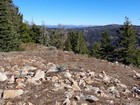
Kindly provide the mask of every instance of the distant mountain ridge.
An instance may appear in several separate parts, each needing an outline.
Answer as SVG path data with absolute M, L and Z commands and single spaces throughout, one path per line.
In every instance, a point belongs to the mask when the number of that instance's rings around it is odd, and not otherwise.
M 101 38 L 102 33 L 104 32 L 108 32 L 108 35 L 109 33 L 111 39 L 113 39 L 112 42 L 113 45 L 116 45 L 117 41 L 119 40 L 120 36 L 117 32 L 122 26 L 123 25 L 115 24 L 110 24 L 108 25 L 93 26 L 91 25 L 50 25 L 46 26 L 47 28 L 52 29 L 57 28 L 55 29 L 62 27 L 68 30 L 74 30 L 83 32 L 83 34 L 88 46 L 89 46 L 95 41 L 97 41 L 98 42 Z M 136 32 L 137 37 L 138 39 L 138 43 L 140 47 L 140 26 L 137 26 L 135 25 L 133 26 Z
M 88 46 L 90 46 L 94 41 L 98 41 L 97 42 L 101 39 L 101 36 L 103 32 L 107 32 L 110 36 L 110 37 L 112 40 L 113 38 L 112 43 L 115 45 L 118 40 L 120 36 L 117 32 L 122 26 L 122 25 L 113 24 L 111 25 L 99 26 L 85 27 L 79 29 L 75 29 L 73 30 L 78 30 L 82 31 L 85 38 L 87 42 Z M 134 29 L 135 29 L 138 40 L 138 44 L 140 45 L 140 26 L 135 26 L 134 24 Z
M 59 24 L 61 25 L 46 25 L 47 28 L 58 28 L 62 27 L 66 29 L 71 29 L 80 28 L 91 27 L 93 25 L 63 25 Z

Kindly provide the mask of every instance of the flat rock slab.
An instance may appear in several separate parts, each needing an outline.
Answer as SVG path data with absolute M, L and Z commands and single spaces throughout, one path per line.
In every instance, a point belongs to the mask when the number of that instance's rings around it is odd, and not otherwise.
M 4 99 L 13 98 L 17 97 L 23 94 L 24 92 L 24 91 L 20 89 L 21 90 L 5 90 L 3 93 L 3 97 Z

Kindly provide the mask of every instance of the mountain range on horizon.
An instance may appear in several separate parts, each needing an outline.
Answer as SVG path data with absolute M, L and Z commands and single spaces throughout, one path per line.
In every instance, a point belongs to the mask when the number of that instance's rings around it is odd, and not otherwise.
M 88 25 L 90 26 L 86 25 L 61 25 L 63 26 L 59 25 L 52 25 L 48 26 L 50 25 L 46 26 L 46 27 L 50 29 L 56 29 L 60 27 L 61 29 L 62 27 L 68 30 L 80 31 L 82 32 L 84 37 L 86 41 L 88 46 L 92 45 L 92 43 L 96 41 L 97 42 L 99 42 L 101 38 L 101 36 L 103 32 L 107 32 L 110 36 L 112 40 L 113 38 L 112 43 L 114 45 L 116 45 L 117 42 L 120 37 L 120 36 L 117 32 L 122 26 L 123 25 L 115 24 L 111 24 L 107 25 L 102 25 L 96 26 Z M 136 25 L 133 25 L 134 29 L 135 29 L 138 41 L 138 45 L 140 45 L 140 26 Z
M 60 24 L 56 25 L 44 25 L 48 28 L 58 28 L 62 27 L 68 29 L 81 28 L 94 27 L 119 27 L 123 25 L 121 24 L 114 24 L 100 25 L 67 25 Z M 140 27 L 140 25 L 132 25 L 135 27 Z

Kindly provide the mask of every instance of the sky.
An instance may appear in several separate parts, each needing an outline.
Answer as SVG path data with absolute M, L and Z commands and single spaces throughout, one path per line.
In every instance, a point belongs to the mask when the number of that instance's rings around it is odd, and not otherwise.
M 99 25 L 118 24 L 124 24 L 122 23 L 126 20 L 124 19 L 127 15 L 131 21 L 133 25 L 140 25 L 140 0 L 13 0 L 14 4 L 19 7 L 19 11 L 24 15 L 24 21 L 28 21 L 30 22 L 34 21 L 35 24 L 41 25 L 42 23 L 48 25 L 56 25 L 60 24 L 67 25 Z

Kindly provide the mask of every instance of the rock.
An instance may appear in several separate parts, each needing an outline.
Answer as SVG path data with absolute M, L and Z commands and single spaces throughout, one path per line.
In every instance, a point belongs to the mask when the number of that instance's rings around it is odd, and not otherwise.
M 20 82 L 18 82 L 18 86 L 17 84 L 16 89 L 18 89 L 26 87 L 26 85 L 24 83 Z
M 47 69 L 48 69 L 47 73 L 59 72 L 59 71 L 58 67 L 54 64 L 52 63 L 48 63 L 47 65 Z
M 65 92 L 66 96 L 67 97 L 72 98 L 73 94 L 74 96 L 74 91 L 70 89 L 69 90 Z
M 18 78 L 17 80 L 16 78 L 16 83 L 22 82 L 26 81 L 22 78 Z
M 30 102 L 28 102 L 28 105 L 34 105 Z
M 59 78 L 56 76 L 54 76 L 51 78 L 52 82 L 58 82 Z
M 26 71 L 32 70 L 36 70 L 37 68 L 32 66 L 26 65 L 21 68 L 23 70 L 28 70 Z
M 73 102 L 72 100 L 71 105 L 77 105 L 77 104 L 74 100 Z
M 95 72 L 91 71 L 93 72 L 89 71 L 88 75 L 91 77 L 95 77 Z
M 39 85 L 41 83 L 37 83 L 34 79 L 35 78 L 28 78 L 26 82 L 26 83 L 30 84 Z
M 41 79 L 44 79 L 45 77 L 45 72 L 41 70 L 37 70 L 37 71 L 34 77 L 32 78 L 36 81 L 37 81 Z
M 90 103 L 97 102 L 99 99 L 96 97 L 92 95 L 84 95 L 82 93 L 80 97 L 85 100 L 89 102 Z
M 132 92 L 127 89 L 125 89 L 122 93 L 125 95 L 127 95 L 131 93 Z
M 64 83 L 58 84 L 60 83 L 54 83 L 54 88 L 50 90 L 55 91 L 56 91 L 64 89 L 65 85 Z
M 73 80 L 72 81 L 72 89 L 75 91 L 81 91 L 80 87 L 79 87 L 77 82 Z
M 118 90 L 116 90 L 114 86 L 110 87 L 109 86 L 108 91 L 110 96 L 114 98 L 119 98 L 120 96 L 120 92 L 119 94 Z
M 3 91 L 4 90 L 0 89 L 0 100 L 2 97 Z
M 9 80 L 10 85 L 11 84 L 15 82 L 15 78 L 13 74 Z
M 119 86 L 124 89 L 128 88 L 127 87 L 125 84 L 119 83 L 116 85 Z
M 86 84 L 90 85 L 91 84 L 93 83 L 93 79 L 92 81 L 91 77 L 88 77 L 84 79 Z
M 81 86 L 85 87 L 86 85 L 85 81 L 82 79 L 80 79 L 79 84 L 79 86 Z
M 71 105 L 71 100 L 70 102 L 69 97 L 67 97 L 65 101 L 64 101 L 62 105 Z
M 110 105 L 114 105 L 114 101 L 112 100 L 107 100 L 107 103 Z
M 103 78 L 102 78 L 104 82 L 105 82 L 109 83 L 111 79 L 110 79 L 109 75 L 108 77 L 104 71 L 102 72 L 103 74 Z
M 136 88 L 138 87 L 133 87 L 132 90 L 132 92 L 138 95 L 140 95 L 140 89 Z
M 83 72 L 79 72 L 81 73 L 77 73 L 79 74 L 81 78 L 85 77 L 86 74 Z
M 134 70 L 133 69 L 134 74 L 137 79 L 140 79 L 140 73 L 139 73 Z
M 68 71 L 64 73 L 64 76 L 69 79 L 70 78 L 72 77 L 71 73 Z
M 24 93 L 24 91 L 20 89 L 21 90 L 4 90 L 3 95 L 4 100 L 5 99 L 18 97 Z
M 79 96 L 75 96 L 74 98 L 76 101 L 80 101 L 80 97 Z
M 6 74 L 5 73 L 1 73 L 0 71 L 0 81 L 6 81 L 8 78 Z
M 26 65 L 24 66 L 20 69 L 22 72 L 22 74 L 27 74 L 29 70 L 34 70 L 38 69 L 32 66 Z
M 55 105 L 61 105 L 61 103 L 57 101 L 56 100 Z

